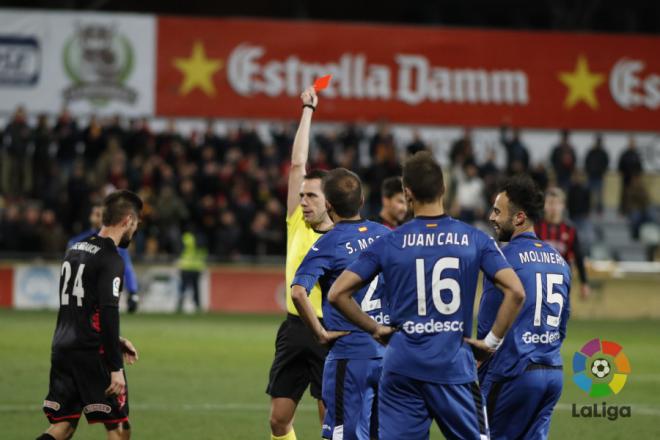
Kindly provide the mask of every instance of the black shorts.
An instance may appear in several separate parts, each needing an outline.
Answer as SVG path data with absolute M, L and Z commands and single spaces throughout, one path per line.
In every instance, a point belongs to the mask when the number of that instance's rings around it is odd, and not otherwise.
M 43 410 L 51 423 L 80 418 L 83 413 L 89 423 L 121 423 L 127 421 L 129 412 L 127 388 L 123 395 L 107 397 L 104 392 L 110 384 L 110 372 L 101 354 L 94 351 L 69 351 L 65 352 L 53 352 L 51 358 L 50 382 L 48 394 L 43 404 Z
M 318 400 L 322 399 L 321 389 L 323 368 L 328 349 L 317 342 L 312 332 L 299 317 L 289 314 L 278 330 L 276 341 L 276 350 L 274 360 L 271 367 L 269 383 L 266 392 L 272 397 L 286 397 L 297 401 L 301 399 L 307 386 L 310 385 L 311 395 Z

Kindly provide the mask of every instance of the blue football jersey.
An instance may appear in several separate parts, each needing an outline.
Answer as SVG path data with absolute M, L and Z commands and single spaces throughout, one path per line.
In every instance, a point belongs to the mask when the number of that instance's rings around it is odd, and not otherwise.
M 384 357 L 384 371 L 390 371 L 415 379 L 443 384 L 461 384 L 476 380 L 476 367 L 471 348 L 462 339 L 471 335 L 476 286 L 480 268 L 492 278 L 499 270 L 510 267 L 493 239 L 479 230 L 443 214 L 435 217 L 417 217 L 377 241 L 347 268 L 366 281 L 381 272 L 385 282 L 385 302 L 389 305 L 390 321 L 400 329 L 391 338 Z
M 292 284 L 304 287 L 308 293 L 317 281 L 321 287 L 323 316 L 325 328 L 329 330 L 342 331 L 350 331 L 351 333 L 336 340 L 328 355 L 328 359 L 366 359 L 382 356 L 384 349 L 367 333 L 363 331 L 350 322 L 328 302 L 327 296 L 331 286 L 341 273 L 366 249 L 380 237 L 390 233 L 390 230 L 381 224 L 366 220 L 342 221 L 335 224 L 334 228 L 323 235 L 312 247 L 298 268 Z M 379 323 L 390 323 L 382 297 L 384 289 L 382 277 L 370 277 L 371 283 L 359 290 L 354 297 L 363 310 Z
M 532 363 L 554 366 L 562 365 L 560 347 L 566 333 L 566 326 L 569 315 L 569 294 L 571 283 L 571 267 L 553 247 L 537 238 L 535 234 L 530 232 L 521 234 L 513 238 L 509 244 L 503 248 L 503 252 L 522 282 L 526 296 L 524 306 L 504 339 L 503 343 L 487 364 L 487 374 L 492 374 L 494 379 L 514 377 L 524 372 L 528 365 Z M 477 336 L 482 339 L 491 329 L 504 296 L 491 280 L 484 278 L 483 295 L 479 307 Z

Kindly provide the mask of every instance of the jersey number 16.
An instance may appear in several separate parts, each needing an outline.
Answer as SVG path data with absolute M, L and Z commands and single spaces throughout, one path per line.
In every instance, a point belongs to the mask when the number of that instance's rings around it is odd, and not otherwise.
M 447 269 L 458 269 L 460 265 L 459 259 L 455 257 L 443 257 L 438 260 L 433 267 L 431 281 L 431 290 L 433 303 L 438 312 L 445 315 L 449 315 L 454 313 L 459 309 L 461 300 L 460 293 L 460 284 L 454 278 L 441 278 L 442 272 Z M 427 316 L 427 304 L 426 297 L 427 293 L 425 271 L 425 259 L 416 259 L 416 280 L 417 284 L 418 316 Z M 451 299 L 449 303 L 444 302 L 441 296 L 441 290 L 448 290 L 451 294 Z

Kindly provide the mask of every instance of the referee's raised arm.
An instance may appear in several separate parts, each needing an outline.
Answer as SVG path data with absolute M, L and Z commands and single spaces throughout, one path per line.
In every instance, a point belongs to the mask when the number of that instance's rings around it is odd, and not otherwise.
M 306 168 L 309 152 L 309 141 L 312 116 L 318 102 L 318 98 L 313 87 L 309 87 L 300 95 L 303 103 L 302 114 L 299 126 L 295 136 L 292 150 L 291 165 L 289 173 L 287 200 L 287 217 L 291 216 L 300 203 L 300 188 L 306 172 Z

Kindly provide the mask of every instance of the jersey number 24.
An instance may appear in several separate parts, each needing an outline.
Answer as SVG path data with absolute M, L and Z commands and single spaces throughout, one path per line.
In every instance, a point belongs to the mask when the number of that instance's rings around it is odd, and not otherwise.
M 71 294 L 76 297 L 77 305 L 78 307 L 82 307 L 82 301 L 84 297 L 84 291 L 82 279 L 83 273 L 85 268 L 85 264 L 80 264 L 77 270 Z M 61 296 L 61 305 L 69 305 L 69 294 L 67 293 L 67 289 L 72 273 L 72 267 L 69 261 L 65 261 L 62 266 L 61 274 L 64 278 L 64 281 L 62 285 Z

